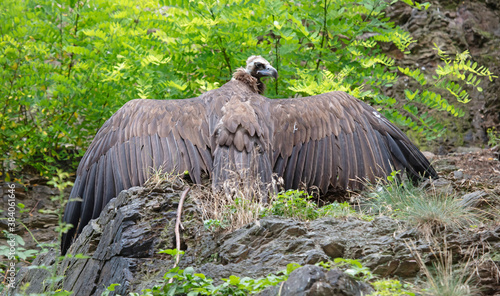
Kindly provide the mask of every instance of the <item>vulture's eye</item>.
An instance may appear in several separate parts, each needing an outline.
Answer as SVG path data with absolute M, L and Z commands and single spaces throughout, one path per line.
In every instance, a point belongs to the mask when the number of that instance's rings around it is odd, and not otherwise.
M 255 65 L 256 68 L 259 69 L 263 69 L 264 68 L 264 64 L 259 62 L 256 62 Z

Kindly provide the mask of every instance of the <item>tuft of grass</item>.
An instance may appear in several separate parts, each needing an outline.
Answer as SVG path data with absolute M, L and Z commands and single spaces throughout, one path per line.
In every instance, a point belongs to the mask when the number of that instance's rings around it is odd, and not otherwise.
M 265 195 L 268 193 L 262 191 L 261 181 L 257 179 L 244 182 L 238 178 L 234 177 L 229 179 L 224 182 L 222 190 L 214 190 L 209 187 L 200 186 L 191 192 L 191 196 L 195 201 L 201 211 L 205 227 L 210 230 L 215 231 L 223 229 L 227 231 L 231 231 L 257 220 L 260 216 L 261 210 L 267 206 Z M 255 186 L 250 185 L 255 183 Z
M 470 262 L 470 260 L 464 263 L 453 264 L 453 255 L 451 250 L 449 250 L 445 241 L 443 248 L 435 241 L 433 245 L 438 247 L 437 249 L 431 248 L 432 257 L 436 259 L 430 266 L 426 265 L 421 255 L 415 251 L 415 246 L 408 246 L 417 259 L 417 261 L 426 277 L 426 280 L 424 292 L 426 295 L 453 296 L 457 295 L 466 296 L 479 295 L 480 290 L 472 281 L 473 274 Z
M 401 184 L 397 182 L 389 182 L 388 184 L 373 186 L 368 185 L 369 191 L 369 199 L 365 206 L 368 206 L 368 210 L 378 214 L 385 214 L 405 221 L 414 226 L 423 234 L 430 235 L 444 229 L 453 230 L 467 229 L 481 223 L 483 216 L 478 209 L 464 205 L 461 199 L 456 198 L 450 194 L 441 193 L 436 190 L 427 190 L 414 186 L 410 183 Z
M 173 189 L 179 190 L 188 185 L 183 179 L 181 174 L 176 174 L 172 172 L 167 172 L 163 165 L 157 168 L 149 167 L 148 178 L 144 183 L 143 187 L 151 190 L 160 189 L 166 184 L 170 185 Z M 183 173 L 187 175 L 187 172 Z
M 269 196 L 276 192 L 277 185 L 274 180 L 270 184 L 266 184 L 260 179 L 259 174 L 255 172 L 253 163 L 250 168 L 238 169 L 230 165 L 226 169 L 227 179 L 215 188 L 210 188 L 201 186 L 194 190 L 191 194 L 201 210 L 205 227 L 210 230 L 215 231 L 221 230 L 230 231 L 234 230 L 259 219 L 261 211 L 268 206 Z

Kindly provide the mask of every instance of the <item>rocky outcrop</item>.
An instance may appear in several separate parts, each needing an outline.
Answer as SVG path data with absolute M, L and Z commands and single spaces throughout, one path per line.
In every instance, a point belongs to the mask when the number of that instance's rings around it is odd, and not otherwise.
M 182 235 L 183 247 L 186 253 L 180 263 L 181 269 L 192 265 L 195 270 L 215 279 L 227 278 L 231 275 L 258 278 L 285 269 L 287 264 L 294 262 L 303 265 L 309 265 L 339 257 L 363 259 L 364 264 L 380 275 L 415 276 L 419 269 L 415 259 L 409 254 L 405 244 L 409 234 L 397 235 L 398 222 L 383 216 L 372 221 L 364 221 L 352 218 L 346 220 L 327 218 L 309 222 L 300 222 L 289 219 L 274 217 L 259 220 L 233 232 L 216 236 L 204 229 L 197 211 L 193 205 L 188 203 L 184 209 L 184 231 Z M 86 227 L 69 250 L 70 255 L 82 254 L 90 257 L 83 259 L 68 258 L 63 261 L 57 273 L 65 277 L 60 285 L 63 289 L 74 292 L 78 295 L 100 295 L 108 285 L 120 283 L 115 292 L 122 295 L 132 291 L 139 291 L 161 281 L 163 274 L 173 266 L 173 260 L 157 253 L 161 249 L 174 248 L 174 228 L 179 192 L 168 188 L 162 192 L 150 191 L 137 187 L 123 192 L 110 202 L 98 219 L 94 220 Z M 43 291 L 42 278 L 48 274 L 37 269 L 24 269 L 18 275 L 18 289 L 30 281 L 27 292 L 36 293 Z M 347 281 L 349 276 L 324 270 L 313 279 L 317 282 L 313 289 L 338 289 L 339 282 L 332 282 L 331 273 L 335 273 L 339 281 Z M 48 264 L 53 261 L 53 252 L 38 257 L 32 265 Z M 284 287 L 289 291 L 297 289 L 290 280 Z M 315 266 L 308 269 L 318 270 Z M 303 294 L 308 295 L 324 295 L 320 294 Z
M 196 271 L 214 279 L 228 278 L 232 276 L 259 278 L 285 269 L 287 264 L 294 262 L 304 266 L 291 274 L 289 280 L 280 287 L 282 295 L 328 295 L 332 291 L 339 291 L 337 295 L 359 295 L 360 291 L 370 290 L 368 285 L 356 281 L 337 269 L 325 270 L 312 264 L 338 257 L 360 259 L 366 267 L 382 277 L 393 276 L 408 278 L 416 276 L 420 268 L 407 246 L 409 239 L 421 253 L 429 252 L 429 245 L 419 238 L 415 231 L 402 231 L 398 222 L 386 217 L 378 217 L 371 221 L 365 221 L 354 218 L 341 219 L 325 218 L 308 222 L 302 222 L 276 217 L 268 217 L 247 225 L 231 233 L 215 235 L 205 230 L 195 206 L 188 201 L 183 212 L 182 248 L 186 253 L 179 264 L 182 269 L 192 265 Z M 163 274 L 174 266 L 172 259 L 157 253 L 161 249 L 174 248 L 174 226 L 180 192 L 168 187 L 164 189 L 152 191 L 137 187 L 124 191 L 109 203 L 98 219 L 90 221 L 68 252 L 72 255 L 81 254 L 89 257 L 81 259 L 66 258 L 59 267 L 58 272 L 63 278 L 59 286 L 78 295 L 100 295 L 110 284 L 120 284 L 116 289 L 115 294 L 124 295 L 132 291 L 137 292 L 161 282 Z M 40 293 L 45 289 L 43 280 L 50 274 L 44 269 L 25 268 L 19 271 L 17 293 L 25 283 L 31 283 L 25 292 Z M 51 265 L 54 261 L 54 252 L 37 257 L 33 265 Z M 277 288 L 269 288 L 263 295 L 270 295 Z
M 260 296 L 274 296 L 278 295 L 283 296 L 330 296 L 334 295 L 343 296 L 357 296 L 368 295 L 374 291 L 372 287 L 368 284 L 354 280 L 343 272 L 338 269 L 327 270 L 318 266 L 308 265 L 297 269 L 291 273 L 288 279 L 282 285 L 270 287 L 257 295 Z

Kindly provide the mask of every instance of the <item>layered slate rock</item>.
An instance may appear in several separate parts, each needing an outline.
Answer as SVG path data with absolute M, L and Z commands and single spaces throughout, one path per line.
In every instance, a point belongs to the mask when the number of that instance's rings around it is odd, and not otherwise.
M 406 230 L 395 220 L 385 217 L 379 217 L 369 222 L 350 217 L 345 219 L 325 218 L 308 222 L 301 222 L 279 217 L 268 217 L 249 224 L 230 233 L 216 235 L 207 231 L 203 226 L 201 215 L 188 196 L 183 212 L 182 249 L 186 252 L 179 265 L 183 269 L 189 266 L 220 283 L 220 279 L 231 276 L 258 278 L 286 269 L 286 265 L 294 262 L 303 266 L 292 273 L 288 281 L 279 286 L 283 295 L 360 295 L 361 291 L 368 291 L 369 287 L 352 279 L 347 275 L 336 269 L 328 271 L 313 264 L 339 257 L 359 260 L 374 273 L 383 277 L 392 276 L 411 278 L 418 274 L 419 266 L 406 245 L 410 239 L 426 261 L 431 252 L 427 243 L 419 239 L 416 231 Z M 175 248 L 174 228 L 178 201 L 183 189 L 166 186 L 162 189 L 149 190 L 137 187 L 124 191 L 109 203 L 98 219 L 92 220 L 69 250 L 70 255 L 82 254 L 89 257 L 84 259 L 66 258 L 58 268 L 58 274 L 64 277 L 57 286 L 78 295 L 100 295 L 110 284 L 120 284 L 111 295 L 126 295 L 130 292 L 137 292 L 163 282 L 163 275 L 173 267 L 173 260 L 168 255 L 158 254 L 159 250 Z M 50 272 L 44 269 L 24 268 L 18 272 L 16 294 L 27 283 L 31 283 L 25 292 L 38 294 L 45 290 Z M 486 241 L 493 247 L 498 246 L 499 228 L 488 232 L 482 232 L 476 237 L 467 238 L 463 236 L 448 237 L 448 247 L 457 249 L 479 241 Z M 54 252 L 39 255 L 32 266 L 42 265 L 49 266 L 55 262 Z M 263 295 L 274 295 L 275 288 L 268 288 Z M 487 285 L 495 285 L 493 277 Z M 458 250 L 453 254 L 460 254 Z
M 391 235 L 398 227 L 397 222 L 388 218 L 379 218 L 369 222 L 350 218 L 344 221 L 331 218 L 307 222 L 302 222 L 276 217 L 266 218 L 247 225 L 231 233 L 214 236 L 203 228 L 200 215 L 188 198 L 183 213 L 183 224 L 182 245 L 187 254 L 181 260 L 180 267 L 194 266 L 197 271 L 215 279 L 226 278 L 232 275 L 258 278 L 285 269 L 287 264 L 294 262 L 303 265 L 312 264 L 338 257 L 365 259 L 366 265 L 382 275 L 415 275 L 418 270 L 415 260 L 410 256 L 404 246 L 404 240 Z M 174 225 L 181 191 L 170 188 L 150 190 L 137 187 L 122 192 L 109 203 L 98 219 L 91 221 L 69 250 L 70 255 L 82 254 L 89 257 L 84 259 L 69 258 L 64 260 L 59 269 L 59 274 L 65 276 L 59 287 L 79 295 L 100 295 L 110 284 L 121 284 L 116 289 L 116 293 L 121 295 L 147 288 L 161 282 L 163 274 L 173 266 L 173 262 L 169 256 L 157 254 L 160 249 L 175 248 Z M 31 283 L 27 292 L 38 293 L 44 290 L 42 279 L 49 275 L 46 271 L 37 269 L 23 269 L 18 276 L 18 290 L 27 282 Z M 51 252 L 36 259 L 33 265 L 50 265 L 55 255 Z
M 374 290 L 369 284 L 357 281 L 353 279 L 343 272 L 338 269 L 327 270 L 321 267 L 313 265 L 307 265 L 297 269 L 291 273 L 287 281 L 279 286 L 269 287 L 257 295 L 262 296 L 273 296 L 277 295 L 286 296 L 329 296 L 333 295 L 344 296 L 359 296 L 371 294 Z

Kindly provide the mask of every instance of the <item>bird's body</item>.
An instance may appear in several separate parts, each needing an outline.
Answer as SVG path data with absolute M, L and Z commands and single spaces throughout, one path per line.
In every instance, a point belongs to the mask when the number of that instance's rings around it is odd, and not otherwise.
M 64 221 L 76 226 L 63 236 L 62 253 L 66 252 L 74 238 L 92 218 L 97 218 L 105 205 L 122 190 L 134 186 L 143 185 L 152 171 L 161 169 L 165 172 L 180 173 L 187 171 L 194 183 L 201 183 L 202 172 L 210 175 L 214 189 L 222 185 L 235 171 L 247 178 L 257 178 L 264 184 L 271 183 L 273 174 L 283 178 L 285 189 L 298 188 L 302 183 L 308 188 L 316 185 L 323 193 L 330 187 L 349 189 L 361 189 L 363 180 L 374 181 L 378 177 L 385 177 L 395 170 L 405 170 L 411 178 L 418 179 L 423 176 L 438 176 L 427 160 L 402 132 L 370 106 L 343 92 L 333 92 L 305 98 L 271 100 L 261 95 L 264 86 L 259 79 L 264 76 L 276 76 L 276 71 L 261 57 L 251 57 L 247 62 L 247 69 L 238 69 L 233 79 L 218 89 L 207 92 L 196 98 L 181 100 L 134 100 L 127 103 L 108 120 L 98 132 L 79 165 L 75 182 L 70 198 L 81 197 L 82 201 L 70 201 L 65 210 Z

